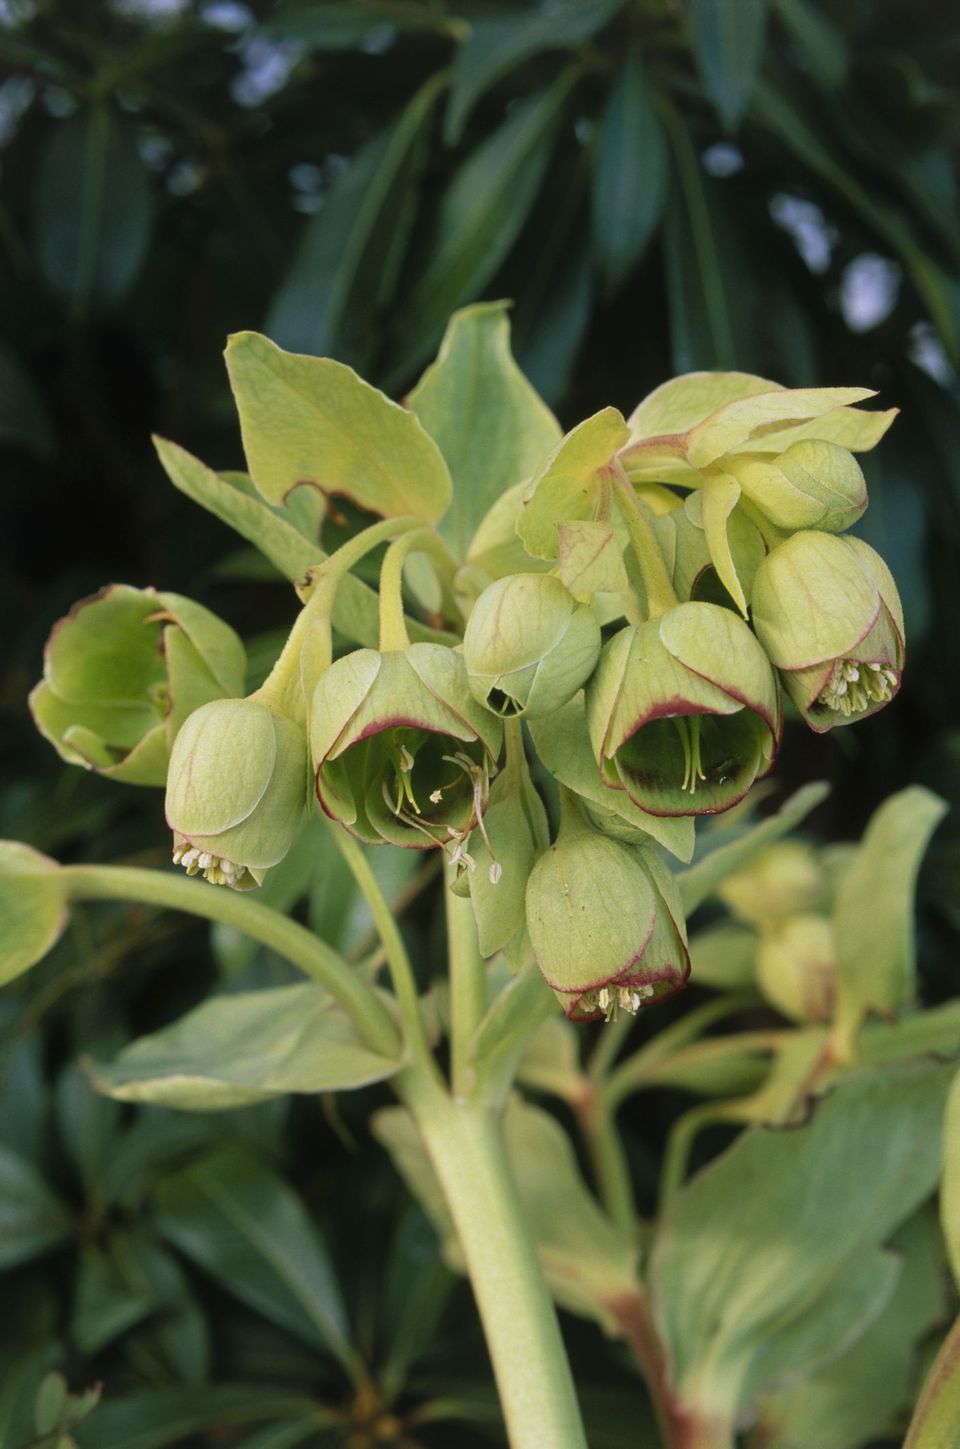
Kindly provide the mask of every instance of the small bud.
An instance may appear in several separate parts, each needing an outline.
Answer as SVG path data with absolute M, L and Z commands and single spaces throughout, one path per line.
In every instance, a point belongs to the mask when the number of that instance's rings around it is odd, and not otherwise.
M 31 692 L 30 703 L 36 725 L 66 761 L 132 784 L 163 785 L 170 751 L 178 729 L 192 711 L 210 700 L 239 693 L 244 685 L 245 657 L 242 643 L 233 630 L 205 608 L 182 596 L 113 584 L 77 605 L 54 627 L 45 649 L 44 680 Z
M 877 553 L 860 539 L 809 531 L 796 534 L 771 552 L 755 574 L 752 601 L 753 621 L 757 636 L 780 675 L 783 685 L 809 725 L 819 733 L 873 714 L 891 700 L 899 689 L 904 657 L 903 611 L 890 571 Z
M 641 625 L 626 627 L 608 643 L 587 689 L 587 716 L 593 750 L 605 785 L 625 792 L 638 807 L 654 815 L 693 815 L 723 811 L 741 799 L 756 778 L 770 768 L 779 742 L 781 719 L 776 680 L 765 656 L 747 625 L 730 611 L 706 602 L 689 602 Z
M 19 842 L 0 841 L 0 984 L 10 981 L 38 962 L 57 942 L 67 923 L 66 891 L 61 882 L 60 868 L 57 862 Z
M 590 605 L 577 603 L 559 580 L 547 574 L 524 573 L 502 578 L 485 589 L 473 608 L 465 631 L 463 649 L 470 689 L 478 701 L 501 716 L 543 717 L 567 703 L 593 671 L 600 653 L 600 628 Z
M 813 910 L 821 904 L 825 890 L 824 874 L 818 854 L 813 848 L 798 841 L 782 841 L 768 847 L 746 865 L 725 879 L 717 888 L 717 895 L 739 919 L 750 924 L 761 925 L 796 913 Z
M 562 826 L 558 839 L 534 865 L 526 890 L 526 922 L 539 969 L 572 1020 L 614 1019 L 620 1011 L 635 1012 L 681 990 L 690 972 L 682 914 L 670 874 L 653 853 L 631 847 L 594 832 L 581 817 L 575 827 Z
M 453 860 L 471 864 L 465 849 L 468 836 L 487 807 L 489 783 L 502 742 L 502 726 L 470 695 L 462 653 L 441 645 L 418 643 L 403 651 L 358 650 L 335 661 L 318 682 L 311 703 L 311 746 L 318 798 L 325 812 L 368 843 L 390 842 L 417 849 L 449 848 Z
M 243 699 L 222 699 L 206 704 L 191 715 L 178 734 L 171 757 L 166 800 L 166 819 L 174 833 L 174 862 L 183 866 L 189 875 L 202 874 L 209 882 L 248 891 L 261 883 L 265 870 L 283 860 L 291 845 L 303 813 L 308 776 L 306 743 L 302 730 L 287 717 L 255 697 Z
M 810 439 L 795 443 L 778 455 L 740 455 L 724 459 L 724 468 L 737 479 L 744 495 L 777 527 L 789 530 L 814 528 L 833 533 L 842 532 L 856 522 L 867 506 L 867 491 L 862 471 L 852 454 L 846 449 L 825 441 Z
M 836 985 L 835 949 L 833 929 L 829 920 L 815 913 L 800 913 L 789 917 L 762 932 L 757 950 L 757 972 L 759 985 L 766 999 L 792 1021 L 812 1023 L 828 1021 L 832 1015 Z

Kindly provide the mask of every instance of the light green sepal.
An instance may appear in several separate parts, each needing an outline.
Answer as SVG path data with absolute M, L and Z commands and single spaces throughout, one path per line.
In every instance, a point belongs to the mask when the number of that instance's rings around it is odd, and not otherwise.
M 705 479 L 702 494 L 702 518 L 709 554 L 719 578 L 744 618 L 748 615 L 747 599 L 735 564 L 728 536 L 728 521 L 741 495 L 741 488 L 736 478 L 725 472 L 713 472 Z
M 629 440 L 629 431 L 621 414 L 613 407 L 602 410 L 575 427 L 553 451 L 528 485 L 517 524 L 517 531 L 527 551 L 536 557 L 550 559 L 557 558 L 558 546 L 557 524 L 595 518 L 600 499 L 600 484 L 603 470 L 609 467 L 616 453 Z
M 452 488 L 449 472 L 439 448 L 414 415 L 362 380 L 351 368 L 334 360 L 287 353 L 257 333 L 243 332 L 231 336 L 226 352 L 227 368 L 237 404 L 249 471 L 260 493 L 272 503 L 283 503 L 292 489 L 307 482 L 327 493 L 346 495 L 362 507 L 383 516 L 413 516 L 433 524 L 443 515 L 450 501 Z
M 853 525 L 867 507 L 867 493 L 863 473 L 851 452 L 832 443 L 815 439 L 795 443 L 778 455 L 734 455 L 725 460 L 725 467 L 738 483 L 746 497 L 778 528 L 789 530 L 816 528 L 839 533 Z
M 0 841 L 0 985 L 11 981 L 42 959 L 60 937 L 67 923 L 67 892 L 57 862 L 19 842 Z

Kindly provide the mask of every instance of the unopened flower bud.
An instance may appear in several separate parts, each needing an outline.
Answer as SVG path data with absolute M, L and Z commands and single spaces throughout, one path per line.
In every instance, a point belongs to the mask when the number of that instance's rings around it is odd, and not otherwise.
M 768 1001 L 790 1019 L 799 1022 L 823 1022 L 831 1019 L 836 987 L 835 949 L 833 929 L 829 920 L 813 912 L 793 915 L 762 931 L 757 950 L 757 976 L 761 990 Z
M 558 579 L 548 574 L 522 573 L 500 579 L 484 590 L 471 612 L 464 636 L 463 652 L 470 689 L 479 702 L 500 715 L 538 718 L 560 708 L 571 699 L 595 667 L 600 651 L 600 628 L 591 606 L 577 602 Z
M 785 916 L 812 910 L 821 904 L 825 890 L 824 874 L 818 854 L 814 848 L 799 841 L 786 840 L 772 844 L 717 886 L 717 895 L 740 920 L 756 925 L 778 920 Z
M 240 693 L 244 686 L 245 656 L 242 643 L 233 630 L 205 608 L 176 594 L 113 584 L 77 605 L 54 627 L 45 649 L 44 680 L 32 691 L 30 702 L 35 722 L 65 760 L 131 784 L 163 785 L 170 751 L 178 729 L 193 710 L 211 700 Z
M 681 990 L 690 972 L 682 914 L 669 873 L 656 855 L 595 833 L 582 818 L 572 829 L 564 825 L 557 840 L 535 863 L 526 888 L 527 927 L 539 969 L 572 1020 L 614 1019 L 620 1011 L 635 1012 Z
M 325 812 L 368 843 L 390 842 L 418 849 L 450 848 L 454 859 L 462 859 L 466 840 L 486 809 L 490 781 L 502 741 L 502 726 L 469 692 L 462 653 L 441 645 L 418 643 L 405 650 L 358 650 L 335 661 L 316 685 L 311 708 L 311 746 L 318 798 Z
M 302 730 L 282 713 L 256 698 L 215 700 L 194 712 L 179 731 L 171 757 L 166 800 L 166 819 L 174 833 L 174 861 L 192 875 L 199 873 L 212 883 L 248 891 L 261 883 L 265 871 L 283 859 L 291 845 L 304 810 L 308 778 L 306 741 Z
M 809 531 L 795 534 L 769 554 L 755 575 L 752 599 L 753 622 L 758 637 L 795 705 L 815 732 L 822 732 L 873 714 L 891 700 L 899 689 L 904 657 L 903 611 L 891 573 L 878 554 L 860 539 Z
M 733 806 L 771 765 L 779 742 L 781 722 L 777 682 L 761 648 L 745 623 L 729 610 L 704 602 L 690 602 L 675 607 L 661 617 L 620 631 L 605 647 L 587 690 L 587 716 L 594 753 L 605 785 L 624 792 L 641 809 L 653 815 L 686 815 L 715 813 Z
M 19 842 L 0 841 L 0 984 L 8 982 L 38 962 L 58 940 L 67 923 L 66 891 L 61 883 L 60 867 L 57 862 Z
M 817 528 L 832 533 L 842 532 L 856 522 L 867 506 L 867 491 L 861 468 L 849 450 L 815 438 L 794 443 L 779 455 L 745 454 L 724 459 L 724 468 L 736 478 L 745 497 L 777 527 L 789 530 Z

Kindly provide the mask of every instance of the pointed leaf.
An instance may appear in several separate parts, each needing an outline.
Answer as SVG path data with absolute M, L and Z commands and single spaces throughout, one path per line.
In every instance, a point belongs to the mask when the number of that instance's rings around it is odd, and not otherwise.
M 695 1178 L 676 1199 L 659 1232 L 651 1264 L 654 1311 L 669 1352 L 673 1386 L 688 1407 L 731 1418 L 744 1408 L 744 1385 L 776 1341 L 821 1296 L 835 1290 L 842 1270 L 857 1256 L 884 1243 L 896 1227 L 924 1200 L 939 1178 L 941 1119 L 951 1067 L 921 1060 L 851 1077 L 815 1105 L 809 1121 L 790 1130 L 753 1128 Z
M 946 811 L 946 803 L 927 789 L 914 786 L 889 797 L 872 818 L 856 854 L 840 885 L 834 915 L 839 1020 L 853 1030 L 867 1012 L 892 1013 L 912 1004 L 914 992 L 914 889 L 920 862 L 931 835 Z
M 617 291 L 639 260 L 659 222 L 666 198 L 668 167 L 667 143 L 638 51 L 631 51 L 616 77 L 596 135 L 593 183 L 593 215 L 594 247 L 608 291 Z
M 151 203 L 149 184 L 131 130 L 119 123 L 104 106 L 96 106 L 59 122 L 51 134 L 39 166 L 35 204 L 38 261 L 45 279 L 79 316 L 93 301 L 109 301 L 121 295 L 132 282 L 141 264 L 149 238 Z
M 574 48 L 591 38 L 622 6 L 625 0 L 555 0 L 512 14 L 479 15 L 471 18 L 469 37 L 458 48 L 454 61 L 452 90 L 444 127 L 444 137 L 448 145 L 454 145 L 460 140 L 466 121 L 476 102 L 496 81 L 539 52 Z
M 415 197 L 425 155 L 428 122 L 447 78 L 441 72 L 418 90 L 392 127 L 360 150 L 334 181 L 319 212 L 308 223 L 296 255 L 271 304 L 265 330 L 281 346 L 292 351 L 334 356 L 360 365 L 372 350 L 377 311 L 388 299 L 408 229 L 397 224 Z
M 535 200 L 546 169 L 559 116 L 574 77 L 564 73 L 548 91 L 521 102 L 497 130 L 478 146 L 457 172 L 441 203 L 433 252 L 397 318 L 395 328 L 395 361 L 392 375 L 401 381 L 431 353 L 451 313 L 480 292 L 511 248 Z
M 947 1335 L 926 1379 L 904 1442 L 904 1449 L 952 1449 L 960 1429 L 960 1319 L 957 1319 Z
M 52 1194 L 44 1181 L 32 1166 L 10 1149 L 0 1146 L 0 1268 L 15 1267 L 49 1251 L 72 1235 L 75 1225 L 66 1207 Z
M 160 1183 L 155 1194 L 156 1220 L 160 1233 L 243 1302 L 310 1345 L 327 1349 L 343 1364 L 352 1364 L 345 1309 L 323 1240 L 300 1201 L 286 1183 L 243 1148 L 228 1145 Z
M 725 126 L 735 128 L 749 101 L 763 54 L 767 15 L 767 0 L 687 0 L 686 8 L 690 21 L 695 56 L 707 90 Z
M 440 529 L 459 558 L 465 557 L 472 537 L 488 510 L 510 487 L 525 481 L 562 436 L 559 424 L 517 366 L 510 349 L 510 326 L 505 303 L 481 303 L 461 310 L 452 317 L 436 360 L 425 372 L 406 402 L 439 446 L 453 479 L 453 500 Z
M 237 1107 L 289 1092 L 311 1093 L 352 1089 L 394 1075 L 401 1061 L 378 1055 L 365 1046 L 346 1014 L 317 986 L 305 984 L 213 997 L 169 1027 L 129 1044 L 112 1063 L 97 1063 L 91 1068 L 97 1089 L 121 1101 L 143 1101 L 184 1110 L 207 1111 Z
M 245 451 L 253 482 L 268 501 L 280 504 L 297 485 L 309 483 L 325 493 L 344 494 L 364 508 L 385 516 L 412 515 L 434 523 L 448 507 L 451 491 L 449 473 L 437 447 L 412 414 L 363 381 L 350 368 L 334 361 L 284 352 L 263 336 L 248 332 L 231 336 L 225 357 L 238 409 Z

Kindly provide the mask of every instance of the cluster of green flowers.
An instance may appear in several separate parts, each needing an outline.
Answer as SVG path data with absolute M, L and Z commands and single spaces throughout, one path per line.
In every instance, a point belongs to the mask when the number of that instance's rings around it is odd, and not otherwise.
M 305 809 L 316 807 L 365 842 L 446 851 L 456 874 L 454 888 L 471 896 L 484 955 L 502 950 L 516 966 L 534 958 L 571 1018 L 582 1020 L 634 1011 L 681 988 L 690 972 L 683 915 L 661 848 L 689 860 L 695 816 L 727 810 L 771 767 L 782 733 L 782 691 L 817 732 L 867 716 L 893 698 L 903 667 L 903 621 L 895 585 L 883 561 L 860 539 L 841 536 L 867 506 L 863 475 L 852 454 L 877 443 L 894 415 L 857 411 L 863 389 L 787 390 L 758 377 L 735 374 L 691 374 L 654 391 L 627 420 L 608 408 L 563 437 L 533 475 L 497 499 L 462 559 L 418 519 L 386 517 L 317 567 L 300 594 L 307 601 L 272 674 L 255 694 L 241 698 L 242 646 L 226 625 L 184 599 L 117 587 L 78 607 L 55 631 L 33 705 L 38 725 L 67 759 L 143 784 L 165 780 L 175 862 L 214 883 L 249 890 L 288 852 Z M 338 590 L 365 550 L 383 542 L 380 646 L 333 654 L 330 616 Z M 439 637 L 409 641 L 402 594 L 405 560 L 417 551 L 436 563 Z M 539 769 L 559 783 L 562 816 L 553 841 L 535 781 Z

